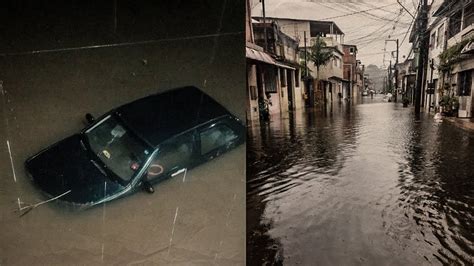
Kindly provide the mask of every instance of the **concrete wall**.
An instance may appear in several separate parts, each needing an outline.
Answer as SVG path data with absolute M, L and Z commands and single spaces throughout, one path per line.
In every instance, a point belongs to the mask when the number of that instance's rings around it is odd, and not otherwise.
M 458 112 L 458 116 L 461 117 L 469 117 L 469 118 L 474 116 L 473 110 L 474 104 L 474 99 L 473 86 L 472 82 L 474 79 L 474 71 L 471 71 L 471 92 L 469 96 L 460 96 L 459 99 L 460 107 Z
M 280 101 L 280 107 L 281 113 L 285 113 L 288 112 L 289 108 L 288 103 L 288 93 L 287 82 L 285 86 L 284 87 L 282 83 L 281 82 L 282 73 L 286 81 L 288 73 L 287 70 L 284 68 L 278 68 L 278 82 Z
M 471 91 L 469 96 L 459 96 L 459 100 L 460 106 L 458 114 L 459 117 L 474 117 L 473 108 L 474 102 L 473 98 L 474 94 L 474 88 L 472 82 L 474 79 L 474 71 L 471 71 Z M 474 70 L 474 58 L 470 58 L 469 60 L 465 60 L 460 63 L 454 68 L 453 73 L 452 82 L 457 85 L 452 87 L 457 95 L 458 89 L 459 72 L 470 70 Z
M 299 41 L 299 47 L 304 47 L 304 32 L 306 32 L 307 41 L 307 45 L 309 48 L 310 44 L 309 42 L 310 34 L 310 23 L 307 21 L 294 21 L 282 19 L 279 19 L 275 21 L 277 21 L 281 31 L 286 34 L 292 37 L 298 41 Z
M 249 121 L 258 120 L 259 118 L 258 101 L 258 93 L 256 77 L 257 73 L 255 64 L 248 63 L 247 66 L 247 98 L 246 119 Z M 252 86 L 254 87 L 256 98 L 254 99 L 251 98 L 251 94 Z
M 303 92 L 304 94 L 303 85 L 304 87 L 303 82 L 301 79 L 301 72 L 300 70 L 297 76 L 295 71 L 295 82 L 298 78 L 299 82 L 299 86 L 297 88 L 295 83 L 295 90 L 294 94 L 295 98 L 294 97 L 295 106 L 295 110 L 299 110 L 304 108 L 305 102 L 304 104 Z

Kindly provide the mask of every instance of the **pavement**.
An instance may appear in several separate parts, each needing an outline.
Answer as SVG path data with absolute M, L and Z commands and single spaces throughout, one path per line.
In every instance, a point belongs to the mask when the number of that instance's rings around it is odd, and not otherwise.
M 444 117 L 443 119 L 451 123 L 452 123 L 458 127 L 468 131 L 474 133 L 474 119 L 472 118 L 466 118 L 448 117 Z

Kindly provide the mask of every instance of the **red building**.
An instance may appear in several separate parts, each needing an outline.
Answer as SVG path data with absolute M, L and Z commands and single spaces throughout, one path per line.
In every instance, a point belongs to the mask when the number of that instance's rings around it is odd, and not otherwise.
M 343 54 L 344 52 L 343 59 L 343 79 L 349 81 L 349 83 L 345 85 L 345 89 L 343 93 L 343 98 L 357 98 L 358 95 L 360 95 L 363 89 L 361 86 L 362 81 L 358 79 L 360 79 L 359 71 L 360 73 L 359 64 L 357 58 L 357 46 L 353 45 L 343 44 Z

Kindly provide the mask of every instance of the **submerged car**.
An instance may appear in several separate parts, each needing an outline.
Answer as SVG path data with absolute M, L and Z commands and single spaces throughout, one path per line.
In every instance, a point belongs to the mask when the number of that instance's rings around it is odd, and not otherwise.
M 141 188 L 153 193 L 152 184 L 167 178 L 172 177 L 209 160 L 243 143 L 245 139 L 243 123 L 221 105 L 196 87 L 184 87 L 145 97 L 111 110 L 96 120 L 89 114 L 85 115 L 89 125 L 79 133 L 66 138 L 27 159 L 25 163 L 26 171 L 41 190 L 51 197 L 64 194 L 59 200 L 85 206 L 92 206 L 127 195 Z

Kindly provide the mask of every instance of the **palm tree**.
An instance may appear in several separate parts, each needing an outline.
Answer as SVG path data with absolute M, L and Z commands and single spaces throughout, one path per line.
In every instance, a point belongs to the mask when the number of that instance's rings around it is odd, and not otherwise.
M 319 77 L 320 67 L 326 65 L 330 60 L 334 58 L 334 55 L 332 49 L 328 47 L 324 40 L 322 39 L 318 36 L 314 45 L 310 48 L 311 50 L 309 54 L 309 60 L 312 61 L 315 66 L 317 70 L 317 76 L 316 78 L 319 82 Z
M 333 53 L 332 48 L 328 47 L 324 40 L 318 36 L 315 43 L 311 46 L 309 56 L 309 60 L 312 61 L 317 70 L 316 78 L 317 90 L 320 91 L 319 85 L 320 67 L 326 65 L 335 57 Z

